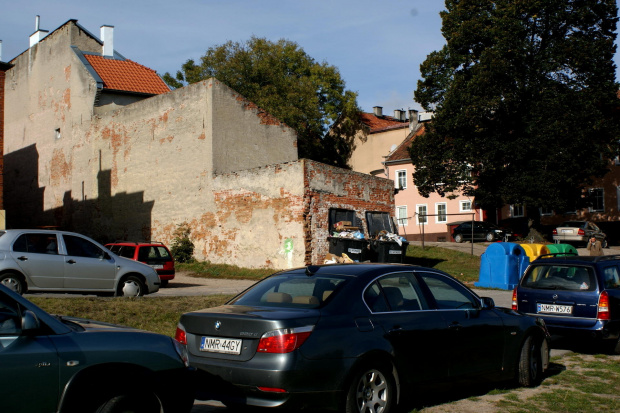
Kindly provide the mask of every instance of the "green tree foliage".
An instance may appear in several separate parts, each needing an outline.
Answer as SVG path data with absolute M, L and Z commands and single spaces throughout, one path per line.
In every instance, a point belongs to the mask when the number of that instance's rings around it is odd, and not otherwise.
M 295 130 L 298 135 L 298 156 L 338 166 L 345 167 L 351 154 L 353 139 L 359 123 L 360 110 L 357 104 L 357 94 L 345 89 L 345 84 L 336 68 L 325 63 L 317 63 L 294 42 L 280 40 L 275 43 L 262 38 L 253 37 L 244 44 L 230 41 L 222 45 L 209 48 L 198 64 L 193 60 L 188 60 L 174 78 L 167 72 L 163 78 L 169 85 L 176 88 L 213 77 L 224 83 Z M 325 136 L 328 129 L 338 119 L 335 129 L 330 135 Z
M 410 150 L 415 169 L 414 180 L 421 194 L 427 196 L 432 192 L 449 195 L 460 191 L 475 196 L 477 202 L 484 207 L 498 206 L 504 203 L 518 203 L 561 210 L 570 210 L 581 205 L 583 188 L 608 170 L 609 161 L 618 151 L 619 128 L 618 123 L 618 85 L 615 81 L 614 45 L 618 8 L 614 0 L 446 0 L 446 11 L 442 12 L 442 32 L 447 44 L 440 50 L 431 53 L 421 65 L 422 80 L 418 82 L 415 98 L 426 110 L 435 110 L 435 116 L 425 135 L 414 142 Z

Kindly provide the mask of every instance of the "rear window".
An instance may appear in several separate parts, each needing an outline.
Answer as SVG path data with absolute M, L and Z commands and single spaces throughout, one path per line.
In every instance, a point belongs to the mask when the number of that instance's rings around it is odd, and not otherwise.
M 540 265 L 531 267 L 525 275 L 521 285 L 528 288 L 555 290 L 580 291 L 593 291 L 597 288 L 595 275 L 592 268 L 567 265 Z
M 166 248 L 162 246 L 141 246 L 138 255 L 138 261 L 167 261 L 171 260 L 171 256 Z
M 263 280 L 237 299 L 230 302 L 230 304 L 253 306 L 272 306 L 290 308 L 317 308 L 321 306 L 338 293 L 336 292 L 346 283 L 346 279 L 335 276 L 317 276 L 309 277 L 304 274 L 288 274 L 273 276 Z

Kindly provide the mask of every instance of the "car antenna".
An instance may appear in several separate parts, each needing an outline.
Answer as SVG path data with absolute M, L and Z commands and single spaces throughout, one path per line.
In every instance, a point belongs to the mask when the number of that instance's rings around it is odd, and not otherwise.
M 307 276 L 312 276 L 318 271 L 320 267 L 315 265 L 311 265 L 306 267 L 306 271 L 305 272 Z

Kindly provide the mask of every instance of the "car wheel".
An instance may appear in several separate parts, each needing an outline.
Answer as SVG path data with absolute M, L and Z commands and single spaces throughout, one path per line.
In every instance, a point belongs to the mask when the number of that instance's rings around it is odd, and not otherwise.
M 609 248 L 607 239 L 603 239 L 601 243 L 601 247 L 604 248 Z
M 11 290 L 21 295 L 23 295 L 26 291 L 26 287 L 25 283 L 22 278 L 18 275 L 14 273 L 4 273 L 0 278 L 0 283 Z
M 149 395 L 119 395 L 112 397 L 101 404 L 95 411 L 95 413 L 157 413 L 161 412 L 161 404 L 158 399 L 153 393 Z
M 345 409 L 346 413 L 363 413 L 367 412 L 388 413 L 392 410 L 396 395 L 395 390 L 394 379 L 389 368 L 379 365 L 376 365 L 359 370 L 354 376 L 347 393 Z
M 495 234 L 491 232 L 490 232 L 486 234 L 486 238 L 485 236 L 487 242 L 493 242 L 495 239 Z
M 125 297 L 139 297 L 144 295 L 146 291 L 146 287 L 139 277 L 134 275 L 130 275 L 123 281 L 119 285 L 117 295 Z
M 535 337 L 529 336 L 525 341 L 522 347 L 519 360 L 517 377 L 519 385 L 525 387 L 533 387 L 539 384 L 542 380 L 542 365 L 540 345 Z
M 457 243 L 461 243 L 463 242 L 463 238 L 462 234 L 456 234 L 454 237 L 455 242 Z

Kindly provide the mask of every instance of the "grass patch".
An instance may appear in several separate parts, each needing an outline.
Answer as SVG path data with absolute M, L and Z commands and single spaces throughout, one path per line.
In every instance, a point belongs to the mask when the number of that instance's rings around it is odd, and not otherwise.
M 413 245 L 409 245 L 406 254 L 406 263 L 418 265 L 437 269 L 445 272 L 449 274 L 463 282 L 469 282 L 478 281 L 480 268 L 480 257 L 478 256 L 440 247 L 424 247 Z
M 405 263 L 434 268 L 445 272 L 464 282 L 479 281 L 480 257 L 449 249 L 438 247 L 425 247 L 409 245 L 406 252 Z M 260 280 L 276 272 L 274 269 L 249 269 L 226 264 L 215 264 L 208 262 L 195 262 L 189 263 L 176 263 L 176 271 L 185 272 L 190 276 L 206 278 L 237 279 Z
M 278 271 L 277 270 L 271 269 L 255 269 L 243 268 L 232 265 L 224 264 L 215 264 L 208 262 L 200 262 L 196 261 L 191 263 L 176 263 L 175 266 L 177 271 L 187 272 L 189 276 L 204 278 L 237 279 L 260 280 Z
M 182 297 L 173 297 L 111 298 L 90 297 L 86 298 L 64 298 L 28 297 L 31 301 L 49 313 L 90 319 L 128 326 L 167 335 L 173 338 L 181 314 L 194 310 L 220 305 L 230 299 L 232 295 L 212 295 L 210 296 Z

